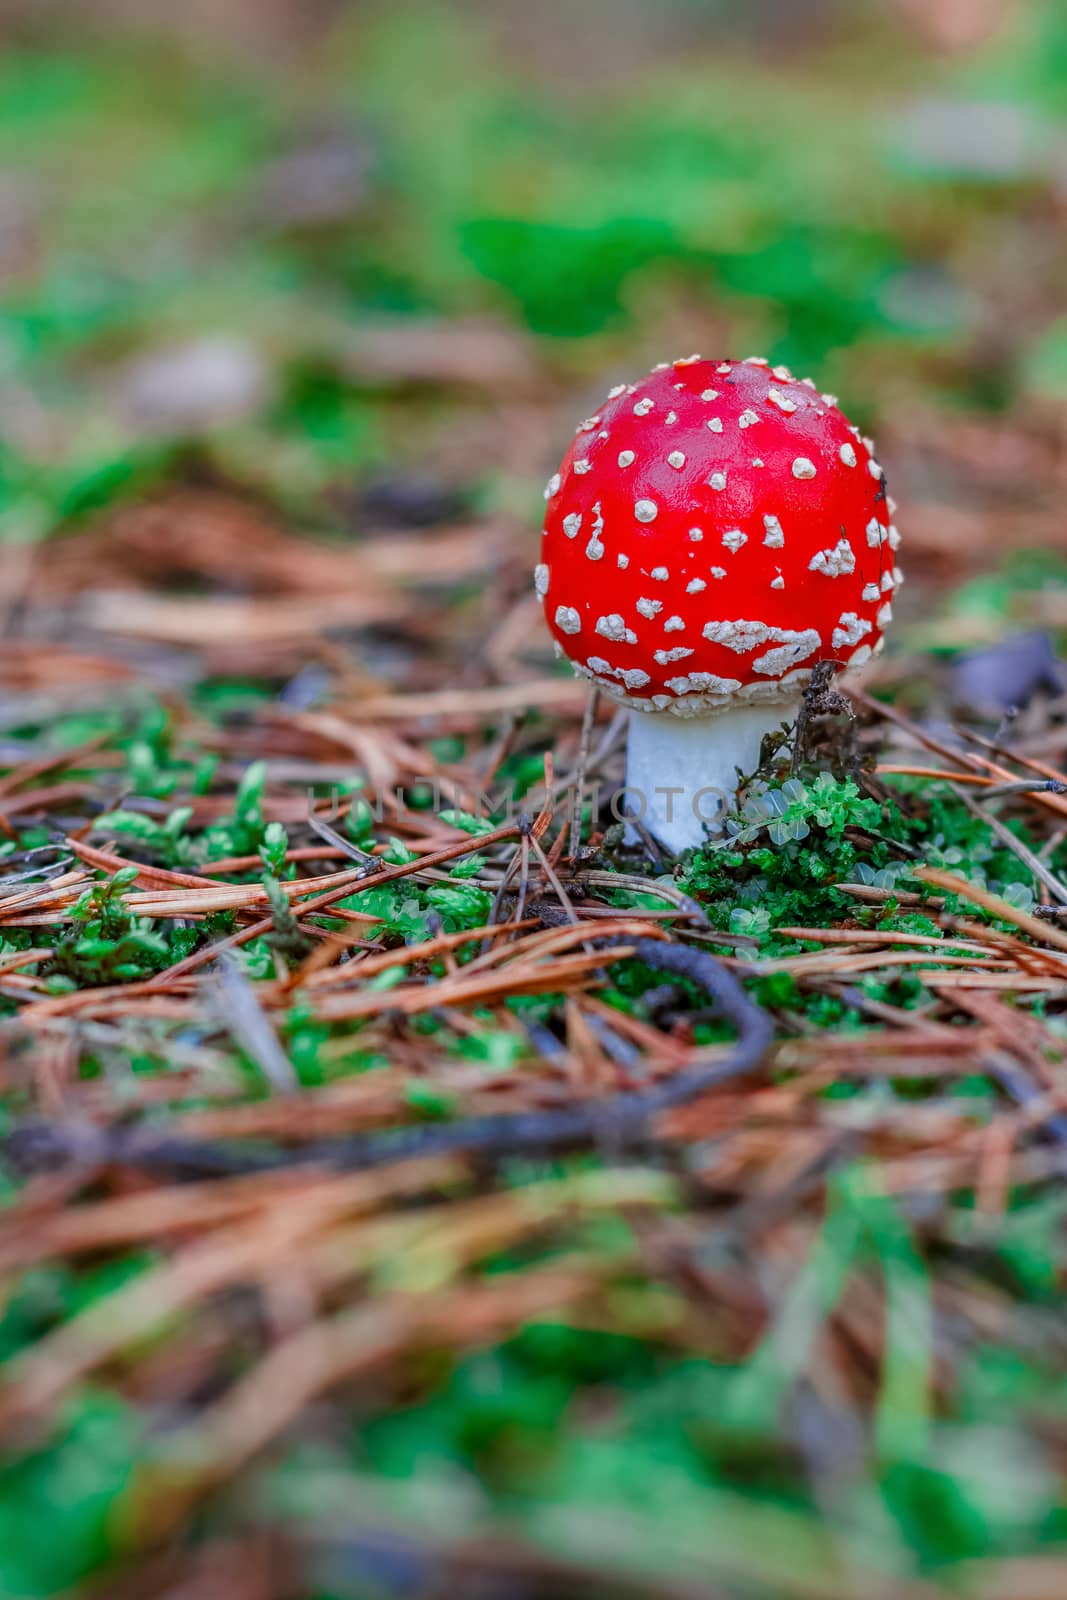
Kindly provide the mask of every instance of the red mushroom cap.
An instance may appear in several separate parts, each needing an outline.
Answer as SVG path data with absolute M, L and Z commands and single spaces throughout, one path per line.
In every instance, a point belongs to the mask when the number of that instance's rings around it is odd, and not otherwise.
M 707 713 L 736 700 L 770 700 L 799 691 L 820 659 L 858 667 L 880 648 L 899 574 L 893 563 L 898 541 L 883 473 L 866 441 L 838 409 L 835 398 L 761 359 L 714 361 L 693 357 L 655 368 L 640 384 L 615 387 L 598 414 L 585 420 L 546 492 L 547 509 L 536 585 L 552 635 L 575 668 L 633 707 L 689 715 Z

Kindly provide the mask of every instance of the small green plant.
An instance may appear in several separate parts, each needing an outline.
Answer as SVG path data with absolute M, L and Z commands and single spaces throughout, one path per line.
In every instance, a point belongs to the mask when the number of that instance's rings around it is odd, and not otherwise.
M 86 891 L 71 910 L 72 931 L 61 938 L 46 969 L 52 990 L 126 982 L 149 976 L 177 958 L 170 942 L 153 930 L 150 920 L 132 915 L 122 897 L 137 876 L 137 867 L 128 867 Z
M 942 784 L 900 785 L 896 794 L 882 802 L 862 793 L 854 779 L 820 773 L 810 783 L 794 778 L 755 789 L 727 824 L 727 840 L 693 854 L 681 878 L 682 885 L 705 905 L 715 926 L 759 940 L 767 953 L 796 947 L 774 939 L 774 928 L 788 925 L 823 927 L 840 920 L 884 915 L 878 908 L 868 909 L 837 887 L 850 882 L 886 890 L 923 891 L 923 885 L 910 874 L 917 861 L 963 873 L 970 881 L 990 887 L 1012 905 L 1028 911 L 1035 900 L 1022 863 L 992 832 L 984 818 L 971 813 L 951 790 Z M 1026 831 L 1015 821 L 1009 825 L 1026 842 Z
M 747 797 L 739 813 L 729 820 L 727 842 L 695 852 L 682 876 L 681 886 L 704 903 L 715 926 L 763 940 L 779 925 L 820 926 L 840 918 L 856 904 L 835 885 L 853 879 L 862 856 L 875 871 L 895 864 L 891 845 L 863 833 L 864 829 L 902 828 L 903 819 L 860 792 L 853 778 L 838 779 L 822 772 L 810 785 L 792 777 L 780 786 L 766 786 Z
M 286 875 L 286 856 L 289 846 L 288 835 L 283 825 L 273 820 L 265 827 L 258 852 L 269 874 L 277 880 Z
M 103 814 L 95 820 L 94 832 L 111 837 L 123 848 L 134 847 L 139 854 L 170 868 L 188 866 L 195 863 L 197 853 L 193 841 L 186 831 L 193 813 L 191 806 L 176 807 L 162 822 L 141 812 L 124 809 Z
M 232 812 L 204 831 L 203 844 L 207 859 L 258 854 L 264 841 L 265 825 L 263 806 L 267 772 L 266 762 L 257 761 L 250 764 L 243 774 L 237 788 Z
M 876 801 L 862 796 L 852 778 L 841 780 L 823 771 L 809 786 L 793 776 L 777 787 L 767 787 L 748 796 L 738 816 L 727 819 L 726 831 L 735 844 L 750 843 L 764 831 L 772 844 L 779 846 L 806 839 L 814 828 L 827 835 L 839 838 L 847 825 L 879 827 L 883 811 Z

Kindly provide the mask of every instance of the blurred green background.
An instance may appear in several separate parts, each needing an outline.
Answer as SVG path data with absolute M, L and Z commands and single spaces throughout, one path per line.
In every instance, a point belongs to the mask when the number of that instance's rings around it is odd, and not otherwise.
M 586 387 L 685 351 L 766 354 L 817 376 L 864 425 L 883 424 L 882 453 L 922 502 L 913 553 L 951 560 L 935 524 L 939 502 L 980 517 L 996 511 L 1005 472 L 1039 522 L 1027 537 L 1048 541 L 1032 471 L 1012 457 L 1003 428 L 1025 436 L 1059 472 L 1066 386 L 1067 10 L 1056 0 L 758 0 L 582 0 L 582 4 L 350 5 L 322 0 L 195 0 L 189 4 L 6 2 L 0 9 L 0 500 L 6 539 L 29 540 L 197 465 L 272 497 L 309 524 L 338 525 L 338 491 L 382 466 L 425 467 L 462 486 L 481 505 L 533 517 L 532 482 L 560 448 Z M 963 519 L 965 543 L 998 544 L 1005 531 Z

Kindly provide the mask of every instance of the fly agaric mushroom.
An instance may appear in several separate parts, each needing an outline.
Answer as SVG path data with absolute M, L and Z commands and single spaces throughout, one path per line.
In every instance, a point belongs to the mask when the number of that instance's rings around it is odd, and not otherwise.
M 578 671 L 630 708 L 627 780 L 628 805 L 663 844 L 676 851 L 703 842 L 705 823 L 716 824 L 736 791 L 737 773 L 756 769 L 763 735 L 796 716 L 814 665 L 829 660 L 844 668 L 858 668 L 880 649 L 900 575 L 893 558 L 900 538 L 890 520 L 893 508 L 872 445 L 839 411 L 835 397 L 761 359 L 712 361 L 695 356 L 659 366 L 639 384 L 614 387 L 598 414 L 585 420 L 546 492 L 547 510 L 535 584 L 557 647 Z

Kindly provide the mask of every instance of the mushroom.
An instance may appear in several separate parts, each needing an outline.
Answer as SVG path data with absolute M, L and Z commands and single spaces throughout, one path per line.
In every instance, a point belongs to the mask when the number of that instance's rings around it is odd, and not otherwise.
M 872 445 L 842 414 L 834 397 L 760 358 L 714 361 L 693 357 L 661 365 L 638 384 L 616 386 L 596 415 L 585 420 L 545 492 L 547 508 L 535 585 L 559 654 L 630 710 L 626 804 L 659 841 L 676 852 L 704 841 L 706 825 L 720 829 L 741 773 L 757 768 L 763 735 L 796 716 L 815 664 L 830 660 L 842 668 L 858 668 L 880 649 L 900 574 L 894 563 L 899 537 L 890 520 L 892 505 Z

